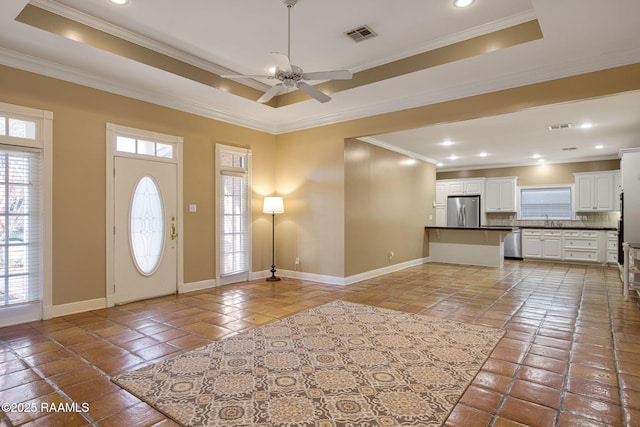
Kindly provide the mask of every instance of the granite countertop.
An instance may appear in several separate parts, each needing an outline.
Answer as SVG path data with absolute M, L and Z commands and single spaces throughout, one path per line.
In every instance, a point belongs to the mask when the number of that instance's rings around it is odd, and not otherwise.
M 425 226 L 426 229 L 440 229 L 463 230 L 480 230 L 487 231 L 491 230 L 500 231 L 505 231 L 516 230 L 520 228 L 519 226 L 491 226 L 469 227 L 465 227 L 443 226 Z
M 602 227 L 588 226 L 570 226 L 554 227 L 544 226 L 527 225 L 523 226 L 517 226 L 518 228 L 527 229 L 553 229 L 553 230 L 557 229 L 564 230 L 562 229 L 569 230 L 598 230 L 617 231 L 617 227 L 608 227 L 600 226 Z
M 516 225 L 512 226 L 491 226 L 469 227 L 438 226 L 424 226 L 428 229 L 458 229 L 481 230 L 506 230 L 529 229 L 539 229 L 562 230 L 590 230 L 617 231 L 617 227 L 612 227 L 576 226 L 551 227 L 547 226 L 524 225 Z

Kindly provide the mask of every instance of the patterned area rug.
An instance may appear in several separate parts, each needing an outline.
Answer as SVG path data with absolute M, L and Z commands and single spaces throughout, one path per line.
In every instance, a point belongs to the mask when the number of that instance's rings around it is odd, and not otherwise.
M 114 377 L 113 381 L 181 424 L 188 426 L 258 426 L 262 427 L 291 426 L 441 426 L 450 412 L 504 333 L 500 330 L 351 303 L 336 301 L 227 338 L 154 365 Z

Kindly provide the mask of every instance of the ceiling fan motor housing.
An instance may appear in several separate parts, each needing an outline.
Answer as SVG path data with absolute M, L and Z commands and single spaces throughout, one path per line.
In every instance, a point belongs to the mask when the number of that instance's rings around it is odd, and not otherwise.
M 286 7 L 290 8 L 296 5 L 298 1 L 299 0 L 282 0 Z

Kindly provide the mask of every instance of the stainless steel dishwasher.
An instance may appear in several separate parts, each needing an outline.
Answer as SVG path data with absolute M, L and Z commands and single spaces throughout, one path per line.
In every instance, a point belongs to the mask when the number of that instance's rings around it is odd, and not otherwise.
M 516 259 L 523 260 L 522 252 L 522 248 L 521 229 L 519 228 L 514 230 L 505 237 L 504 244 L 504 258 L 512 259 Z

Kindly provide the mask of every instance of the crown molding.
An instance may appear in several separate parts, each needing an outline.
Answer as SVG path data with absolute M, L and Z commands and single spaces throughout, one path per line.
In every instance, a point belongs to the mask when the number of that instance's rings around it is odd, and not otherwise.
M 201 103 L 196 103 L 191 98 L 171 96 L 154 91 L 144 91 L 137 88 L 133 85 L 117 84 L 112 80 L 98 78 L 93 74 L 81 72 L 73 68 L 23 54 L 0 47 L 0 64 L 45 76 L 123 96 L 181 111 L 194 114 L 223 122 L 273 134 L 276 130 L 272 123 L 253 119 L 244 115 L 231 114 Z
M 535 68 L 530 68 L 523 72 L 493 76 L 467 84 L 452 86 L 433 91 L 416 93 L 406 97 L 368 105 L 362 108 L 347 110 L 338 113 L 301 120 L 280 123 L 276 127 L 275 133 L 285 133 L 359 119 L 376 115 L 399 111 L 462 98 L 539 83 L 543 82 L 632 64 L 640 62 L 640 48 L 620 52 L 606 53 L 597 57 L 592 57 L 562 64 L 547 65 Z
M 378 146 L 397 153 L 405 155 L 409 157 L 421 160 L 436 165 L 438 161 L 420 154 L 407 150 L 398 147 L 384 142 L 374 137 L 361 137 L 356 139 L 370 144 Z
M 170 46 L 113 24 L 82 12 L 75 9 L 52 0 L 30 0 L 30 4 L 37 7 L 87 26 L 135 44 L 194 66 L 206 71 L 219 75 L 224 74 L 236 74 L 235 71 Z M 249 87 L 262 91 L 268 90 L 271 86 L 255 80 L 248 79 L 243 84 Z
M 345 67 L 355 73 L 392 62 L 437 49 L 477 37 L 492 33 L 537 19 L 534 11 L 530 10 L 521 13 L 475 27 L 432 40 L 425 43 L 419 44 L 407 50 L 397 52 L 393 55 L 386 56 L 367 63 L 355 64 Z

